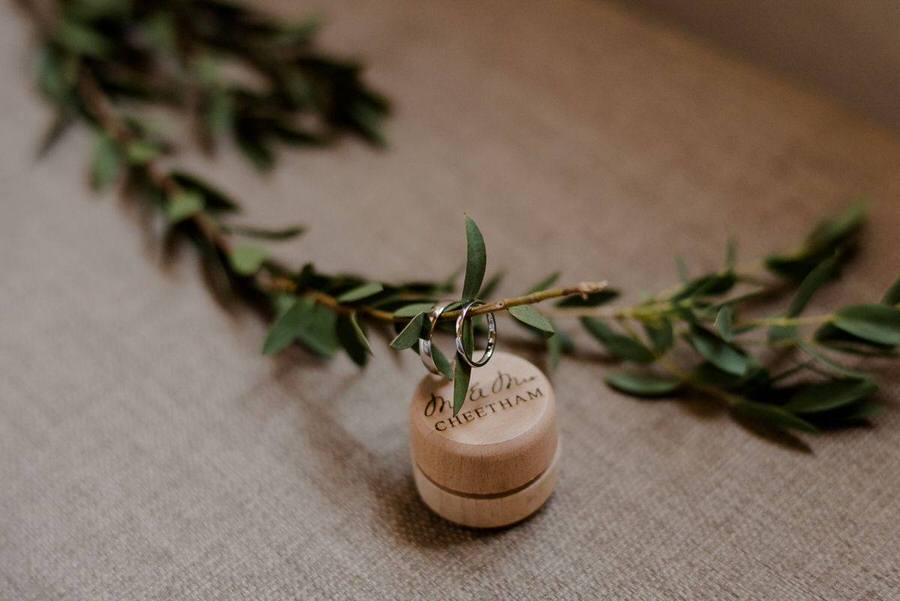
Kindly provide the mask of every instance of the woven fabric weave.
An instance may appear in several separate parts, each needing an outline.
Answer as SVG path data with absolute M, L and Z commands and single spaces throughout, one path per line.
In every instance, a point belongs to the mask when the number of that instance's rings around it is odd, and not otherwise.
M 252 315 L 221 311 L 204 289 L 189 249 L 167 265 L 133 209 L 110 193 L 96 199 L 84 182 L 90 138 L 82 131 L 67 137 L 48 159 L 35 163 L 32 152 L 50 115 L 30 87 L 25 20 L 7 4 L 0 6 L 0 142 L 2 146 L 0 228 L 0 600 L 401 599 L 896 599 L 900 588 L 900 418 L 897 368 L 879 367 L 890 408 L 874 427 L 808 439 L 813 453 L 786 450 L 743 429 L 707 403 L 641 402 L 613 393 L 602 384 L 603 363 L 592 355 L 565 360 L 554 378 L 564 452 L 559 487 L 548 505 L 532 519 L 506 531 L 482 533 L 456 528 L 431 515 L 416 497 L 407 456 L 407 400 L 423 371 L 413 354 L 393 355 L 377 340 L 373 365 L 361 373 L 345 357 L 322 363 L 296 348 L 273 360 L 259 355 L 264 328 Z M 682 254 L 697 273 L 721 265 L 727 238 L 734 234 L 746 258 L 801 238 L 810 224 L 861 193 L 871 197 L 871 223 L 855 267 L 815 299 L 810 313 L 845 302 L 875 300 L 900 273 L 900 143 L 887 132 L 804 89 L 616 5 L 588 2 L 359 2 L 320 2 L 326 46 L 366 58 L 372 81 L 397 101 L 385 153 L 348 141 L 328 151 L 288 152 L 277 170 L 261 179 L 230 150 L 211 164 L 191 154 L 186 160 L 247 202 L 247 220 L 260 224 L 307 223 L 310 233 L 275 250 L 285 260 L 394 279 L 444 275 L 458 267 L 464 255 L 463 212 L 476 218 L 487 239 L 490 267 L 508 269 L 506 292 L 516 293 L 560 267 L 565 281 L 604 278 L 633 294 L 665 288 L 674 280 L 673 254 Z M 500 345 L 518 352 L 516 327 L 500 322 Z M 302 9 L 285 1 L 273 7 L 296 14 Z

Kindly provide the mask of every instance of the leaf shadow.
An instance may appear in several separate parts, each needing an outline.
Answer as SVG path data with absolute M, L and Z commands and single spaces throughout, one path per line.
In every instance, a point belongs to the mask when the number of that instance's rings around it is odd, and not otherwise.
M 308 397 L 301 400 L 306 378 L 316 378 L 322 366 L 315 363 L 298 363 L 298 354 L 308 354 L 300 348 L 292 348 L 277 357 L 272 377 L 288 398 L 295 399 L 303 449 L 296 452 L 296 460 L 306 466 L 314 465 L 317 472 L 328 476 L 308 479 L 334 507 L 348 506 L 348 498 L 371 500 L 363 510 L 373 507 L 373 527 L 400 541 L 415 547 L 436 549 L 474 544 L 483 539 L 502 533 L 504 529 L 482 531 L 457 526 L 437 516 L 419 498 L 412 476 L 406 436 L 390 435 L 385 440 L 403 441 L 383 451 L 374 451 L 349 430 L 345 419 L 337 415 L 338 405 L 333 402 Z M 339 397 L 363 376 L 360 371 L 342 381 L 330 394 L 317 396 Z M 392 431 L 405 429 L 403 422 L 390 427 Z
M 769 442 L 789 450 L 806 454 L 815 455 L 812 447 L 804 440 L 798 436 L 786 430 L 775 428 L 768 424 L 745 416 L 741 416 L 732 414 L 733 420 L 748 432 L 759 439 Z

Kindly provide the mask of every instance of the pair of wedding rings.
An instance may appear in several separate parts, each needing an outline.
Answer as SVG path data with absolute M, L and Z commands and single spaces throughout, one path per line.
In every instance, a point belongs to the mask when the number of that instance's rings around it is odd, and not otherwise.
M 465 322 L 473 308 L 484 305 L 484 301 L 474 300 L 463 305 L 455 322 L 456 346 L 457 354 L 469 367 L 474 368 L 486 365 L 493 355 L 496 344 L 497 336 L 496 320 L 493 313 L 486 313 L 488 332 L 488 337 L 485 349 L 480 359 L 476 361 L 467 350 L 463 338 Z M 419 355 L 426 368 L 434 375 L 443 375 L 434 362 L 432 346 L 432 337 L 437 324 L 442 314 L 457 302 L 449 301 L 435 306 L 427 316 L 428 322 L 425 338 L 419 338 Z

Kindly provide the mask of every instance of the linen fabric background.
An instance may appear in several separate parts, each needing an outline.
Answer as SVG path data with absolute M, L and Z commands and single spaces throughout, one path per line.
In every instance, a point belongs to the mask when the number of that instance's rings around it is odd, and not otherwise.
M 132 209 L 110 192 L 98 199 L 85 185 L 91 137 L 83 130 L 68 136 L 49 158 L 35 162 L 33 149 L 51 115 L 30 86 L 27 22 L 6 3 L 0 10 L 0 145 L 0 481 L 0 600 L 137 600 L 182 599 L 897 599 L 900 589 L 900 455 L 897 368 L 879 363 L 888 410 L 875 426 L 806 439 L 813 452 L 791 451 L 750 433 L 708 403 L 642 402 L 611 392 L 601 382 L 606 367 L 593 350 L 564 361 L 554 377 L 564 454 L 558 490 L 543 511 L 517 527 L 488 534 L 457 528 L 431 515 L 414 492 L 407 452 L 406 403 L 423 370 L 413 354 L 394 355 L 378 340 L 372 365 L 360 372 L 344 356 L 325 363 L 295 349 L 274 360 L 259 354 L 265 326 L 248 313 L 226 314 L 206 293 L 189 250 L 168 264 Z M 324 45 L 366 59 L 369 79 L 397 102 L 384 153 L 349 140 L 328 151 L 288 152 L 272 175 L 261 178 L 229 150 L 213 163 L 189 153 L 185 160 L 246 202 L 248 221 L 261 224 L 306 223 L 308 234 L 275 250 L 285 260 L 391 279 L 448 275 L 464 261 L 463 212 L 475 216 L 487 239 L 490 269 L 507 269 L 506 292 L 517 293 L 557 268 L 565 281 L 604 278 L 630 293 L 625 302 L 673 283 L 675 253 L 684 256 L 695 273 L 720 265 L 730 235 L 746 259 L 794 243 L 817 219 L 862 194 L 871 198 L 871 219 L 862 253 L 843 279 L 817 296 L 811 313 L 849 302 L 876 300 L 900 272 L 900 142 L 880 127 L 778 76 L 729 57 L 704 42 L 615 5 L 573 0 L 554 2 L 339 2 L 270 5 L 297 17 L 314 8 L 327 17 Z M 522 338 L 508 322 L 501 322 L 500 347 Z

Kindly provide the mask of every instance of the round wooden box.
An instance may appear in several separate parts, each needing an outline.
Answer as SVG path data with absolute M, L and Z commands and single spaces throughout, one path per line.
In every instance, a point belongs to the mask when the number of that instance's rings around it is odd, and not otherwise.
M 541 507 L 551 494 L 556 484 L 559 449 L 557 434 L 554 393 L 547 379 L 539 369 L 524 359 L 497 351 L 488 366 L 472 370 L 469 393 L 459 413 L 453 417 L 453 383 L 430 374 L 421 381 L 414 394 L 410 408 L 410 443 L 415 483 L 422 499 L 435 513 L 453 522 L 470 527 L 487 528 L 505 526 L 523 520 Z

